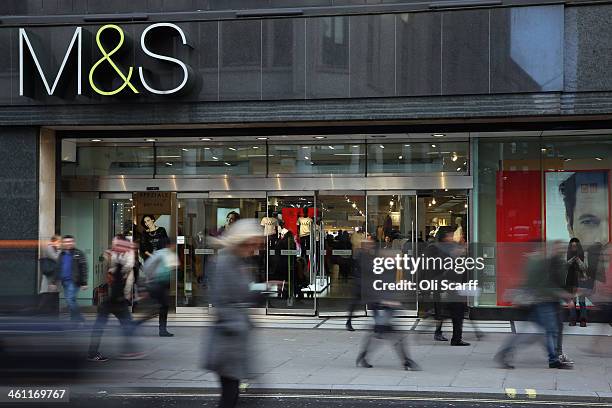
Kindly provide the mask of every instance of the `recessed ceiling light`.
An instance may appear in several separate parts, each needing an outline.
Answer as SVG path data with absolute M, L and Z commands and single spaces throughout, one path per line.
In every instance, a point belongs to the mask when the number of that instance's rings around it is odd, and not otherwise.
M 268 140 L 268 137 L 258 137 L 255 139 L 260 140 Z
M 173 164 L 169 162 L 164 163 L 168 166 L 172 166 Z
M 595 160 L 602 161 L 603 159 L 599 157 L 596 157 Z
M 444 137 L 445 135 L 446 134 L 439 133 L 435 133 L 431 135 L 434 137 Z
M 183 149 L 181 150 L 186 152 L 190 150 L 186 148 L 181 148 Z
M 316 136 L 313 138 L 318 139 L 324 139 L 327 137 L 325 136 Z
M 382 149 L 386 148 L 385 147 L 385 146 L 381 144 L 381 145 L 378 146 Z
M 225 162 L 223 163 L 227 166 L 231 166 L 231 164 L 227 162 Z
M 435 144 L 431 144 L 431 145 L 432 148 L 436 148 L 436 145 Z
M 204 150 L 210 150 L 210 147 L 204 147 Z
M 305 160 L 310 160 L 309 157 L 305 156 L 304 157 Z
M 199 139 L 202 141 L 210 141 L 213 139 L 206 137 L 204 137 Z
M 237 149 L 233 147 L 229 147 L 229 150 L 236 151 Z
M 100 142 L 103 140 L 101 139 L 91 139 L 91 142 Z
M 546 152 L 547 149 L 545 148 L 541 148 L 542 153 L 543 152 Z
M 156 142 L 156 139 L 152 138 L 148 138 L 144 140 L 147 142 Z
M 403 146 L 407 147 L 410 147 L 410 144 L 406 144 Z
M 402 160 L 403 158 L 404 157 L 400 155 L 398 158 L 398 159 Z
M 357 145 L 352 145 L 353 148 L 358 148 L 361 146 Z
M 212 159 L 217 160 L 219 160 L 217 157 L 213 156 L 212 155 Z
M 333 146 L 329 145 L 328 148 L 332 150 L 336 150 L 335 149 Z
M 253 149 L 259 149 L 259 146 L 253 146 Z

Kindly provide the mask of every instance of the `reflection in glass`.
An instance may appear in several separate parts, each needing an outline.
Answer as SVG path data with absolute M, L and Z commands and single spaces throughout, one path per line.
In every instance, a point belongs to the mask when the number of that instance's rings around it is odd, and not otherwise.
M 423 173 L 446 172 L 457 174 L 468 174 L 468 142 L 445 142 L 443 143 L 405 143 L 401 144 L 375 143 L 368 145 L 368 173 Z
M 95 146 L 83 145 L 77 147 L 77 162 L 62 162 L 62 172 L 63 176 L 101 176 L 124 175 L 153 175 L 154 153 L 153 147 L 141 146 L 120 145 L 110 146 Z
M 168 175 L 259 175 L 265 174 L 265 145 L 231 146 L 194 146 L 172 147 L 158 147 L 156 160 L 157 174 Z
M 301 145 L 283 145 L 269 144 L 269 174 L 363 174 L 365 170 L 365 145 L 341 144 L 315 145 L 299 144 Z

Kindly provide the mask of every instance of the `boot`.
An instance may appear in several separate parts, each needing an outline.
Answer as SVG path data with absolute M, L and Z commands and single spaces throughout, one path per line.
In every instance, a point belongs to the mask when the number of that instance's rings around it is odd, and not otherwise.
M 571 319 L 569 325 L 569 326 L 574 327 L 572 326 L 576 326 L 576 321 L 575 319 Z
M 161 309 L 159 313 L 159 336 L 162 337 L 171 337 L 175 335 L 167 331 L 167 320 L 168 312 L 169 311 Z
M 585 318 L 584 318 L 580 320 L 580 327 L 587 327 L 587 322 Z
M 355 331 L 355 330 L 352 325 L 351 320 L 347 320 L 346 324 L 345 327 L 346 325 L 346 330 L 349 331 Z
M 373 366 L 367 362 L 366 358 L 366 352 L 361 352 L 358 356 L 356 362 L 356 366 L 360 366 L 366 368 L 372 368 Z
M 407 371 L 419 371 L 423 370 L 421 368 L 414 360 L 407 358 L 404 362 L 404 369 Z

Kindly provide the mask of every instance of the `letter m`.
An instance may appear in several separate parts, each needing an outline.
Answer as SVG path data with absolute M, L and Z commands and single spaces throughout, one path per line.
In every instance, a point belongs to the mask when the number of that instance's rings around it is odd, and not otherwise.
M 55 91 L 75 43 L 77 43 L 78 50 L 77 55 L 77 80 L 78 94 L 82 94 L 81 79 L 81 73 L 82 59 L 81 55 L 82 49 L 82 27 L 77 27 L 73 36 L 52 86 L 49 86 L 49 83 L 30 40 L 24 28 L 19 28 L 19 54 L 20 96 L 24 96 L 24 42 L 27 47 L 45 87 L 48 95 L 52 95 Z

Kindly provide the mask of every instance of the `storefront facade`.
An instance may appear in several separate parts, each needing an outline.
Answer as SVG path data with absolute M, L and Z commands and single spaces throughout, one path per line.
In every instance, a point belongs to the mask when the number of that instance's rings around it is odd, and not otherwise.
M 502 319 L 508 305 L 504 292 L 516 282 L 515 261 L 520 244 L 537 239 L 566 240 L 577 235 L 584 243 L 609 243 L 609 181 L 612 117 L 610 26 L 606 22 L 612 8 L 604 4 L 420 4 L 389 2 L 342 5 L 328 1 L 281 4 L 237 3 L 230 9 L 212 1 L 196 5 L 154 4 L 115 5 L 107 10 L 66 4 L 47 10 L 25 1 L 23 10 L 6 10 L 0 33 L 0 46 L 10 57 L 1 62 L 0 113 L 2 151 L 11 152 L 3 163 L 3 200 L 7 216 L 2 274 L 7 295 L 35 294 L 38 280 L 36 240 L 46 240 L 55 232 L 74 235 L 89 259 L 91 288 L 104 279 L 99 256 L 117 232 L 137 239 L 144 216 L 151 217 L 177 241 L 181 264 L 172 283 L 176 308 L 207 308 L 206 259 L 216 251 L 205 240 L 223 228 L 231 212 L 260 219 L 263 226 L 281 219 L 300 245 L 284 247 L 278 235 L 269 233 L 266 250 L 253 255 L 259 269 L 257 280 L 284 280 L 288 287 L 259 307 L 269 313 L 333 315 L 344 313 L 351 297 L 352 261 L 356 233 L 369 233 L 390 250 L 416 254 L 439 227 L 452 227 L 487 264 L 478 277 L 483 292 L 470 301 L 474 315 Z M 417 313 L 419 297 L 405 298 L 406 314 Z M 82 294 L 82 304 L 91 303 L 91 290 Z M 299 217 L 311 219 L 309 226 L 299 225 Z

